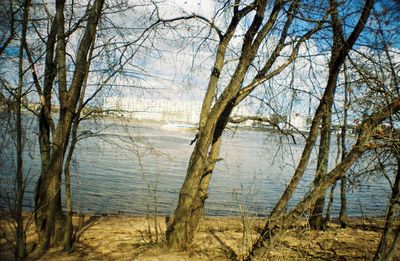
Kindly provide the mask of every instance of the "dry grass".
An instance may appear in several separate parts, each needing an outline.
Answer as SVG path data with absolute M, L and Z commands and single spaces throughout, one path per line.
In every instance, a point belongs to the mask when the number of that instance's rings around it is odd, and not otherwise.
M 235 254 L 242 256 L 249 248 L 250 243 L 255 240 L 257 232 L 265 221 L 258 218 L 251 218 L 247 220 L 249 229 L 248 234 L 244 236 L 241 220 L 237 218 L 219 217 L 208 217 L 203 221 L 191 250 L 186 252 L 176 252 L 170 251 L 162 240 L 163 234 L 156 241 L 154 230 L 154 220 L 148 220 L 144 217 L 122 216 L 106 216 L 102 217 L 87 217 L 83 219 L 85 226 L 80 230 L 81 234 L 72 253 L 65 253 L 61 250 L 53 249 L 45 253 L 41 253 L 36 249 L 34 243 L 37 238 L 32 225 L 27 234 L 28 249 L 31 250 L 27 260 L 229 260 L 230 255 Z M 297 227 L 282 232 L 269 244 L 264 259 L 269 260 L 303 260 L 308 259 L 339 260 L 366 260 L 371 259 L 378 244 L 383 221 L 378 219 L 352 219 L 349 228 L 341 229 L 334 222 L 326 231 L 313 231 L 302 224 Z M 0 243 L 0 261 L 13 260 L 12 248 L 5 239 L 12 241 L 12 234 L 7 220 L 2 217 L 1 222 L 2 237 Z M 163 233 L 166 227 L 163 217 L 159 219 L 158 225 Z M 396 258 L 400 258 L 400 253 L 398 249 Z M 74 222 L 79 222 L 77 217 Z

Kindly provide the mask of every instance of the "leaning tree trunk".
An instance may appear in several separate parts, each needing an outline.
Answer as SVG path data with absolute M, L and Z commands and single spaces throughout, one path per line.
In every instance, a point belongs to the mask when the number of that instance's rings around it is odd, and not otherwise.
M 207 161 L 207 165 L 203 173 L 197 193 L 194 200 L 192 214 L 187 218 L 191 219 L 189 223 L 194 227 L 193 232 L 196 233 L 200 222 L 203 216 L 205 200 L 208 198 L 207 190 L 212 176 L 212 172 L 215 166 L 219 152 L 222 139 L 220 136 L 212 145 L 210 154 Z
M 233 108 L 233 103 L 229 106 L 228 106 L 218 122 L 214 123 L 217 125 L 213 133 L 210 151 L 203 150 L 202 154 L 198 148 L 204 138 L 210 139 L 210 137 L 204 136 L 199 137 L 191 159 L 187 176 L 181 189 L 178 206 L 167 230 L 167 238 L 168 242 L 171 247 L 184 249 L 188 247 L 192 242 L 200 221 L 203 215 L 204 209 L 204 204 L 207 197 L 207 191 L 213 169 L 218 159 L 221 142 L 221 138 L 222 132 L 229 118 L 229 116 Z M 197 166 L 193 162 L 200 161 Z M 207 157 L 203 159 L 203 155 L 207 155 Z
M 294 18 L 295 10 L 298 6 L 298 1 L 291 2 L 281 33 L 280 38 L 271 55 L 262 68 L 247 86 L 242 86 L 249 68 L 266 36 L 271 33 L 283 8 L 285 1 L 275 1 L 267 21 L 264 18 L 268 1 L 261 0 L 240 9 L 240 5 L 233 6 L 234 13 L 225 35 L 219 31 L 220 40 L 213 69 L 204 101 L 200 117 L 199 132 L 197 136 L 197 141 L 190 160 L 186 178 L 180 192 L 178 205 L 167 231 L 167 239 L 170 247 L 184 249 L 192 242 L 201 215 L 202 215 L 211 173 L 218 156 L 221 136 L 233 108 L 252 92 L 258 85 L 270 79 L 284 70 L 296 57 L 302 43 L 311 37 L 313 33 L 319 29 L 322 23 L 313 28 L 300 38 L 288 59 L 274 70 L 270 71 L 285 45 L 289 29 Z M 236 68 L 229 82 L 211 109 L 212 102 L 215 97 L 220 73 L 224 63 L 225 51 L 240 21 L 252 10 L 256 11 L 248 30 L 244 34 L 240 57 L 237 63 Z
M 270 219 L 275 219 L 279 217 L 285 210 L 288 203 L 297 187 L 307 168 L 311 155 L 313 148 L 318 136 L 318 129 L 321 122 L 328 110 L 331 106 L 336 89 L 337 85 L 336 83 L 341 64 L 344 60 L 345 56 L 345 53 L 339 53 L 337 57 L 331 61 L 329 78 L 322 98 L 313 118 L 310 129 L 310 132 L 306 140 L 306 143 L 294 174 L 282 195 L 275 206 L 270 215 Z M 323 136 L 321 132 L 321 137 L 327 136 L 327 134 Z
M 189 165 L 187 176 L 181 189 L 179 197 L 178 205 L 167 229 L 167 237 L 168 243 L 171 247 L 185 249 L 190 245 L 194 237 L 203 209 L 206 192 L 199 191 L 199 186 L 202 181 L 206 182 L 210 179 L 209 174 L 203 178 L 204 171 L 206 163 L 206 158 L 208 147 L 201 146 L 204 141 L 203 140 L 209 137 L 201 135 L 195 149 L 196 153 L 193 152 Z
M 215 96 L 220 74 L 224 64 L 225 53 L 229 43 L 233 36 L 237 26 L 241 20 L 250 10 L 240 10 L 235 7 L 232 19 L 225 34 L 221 35 L 213 70 L 211 74 L 206 94 L 204 98 L 201 112 L 196 144 L 190 159 L 186 177 L 180 191 L 178 204 L 170 223 L 168 226 L 166 235 L 169 246 L 173 248 L 186 249 L 192 242 L 203 212 L 207 191 L 208 184 L 211 177 L 212 169 L 214 163 L 209 164 L 209 160 L 215 157 L 210 154 L 219 154 L 220 137 L 225 126 L 220 124 L 227 122 L 230 113 L 235 103 L 235 99 L 240 89 L 240 85 L 250 64 L 253 59 L 258 46 L 254 47 L 251 46 L 254 34 L 261 25 L 265 8 L 264 2 L 262 6 L 255 16 L 251 32 L 247 32 L 245 37 L 244 50 L 248 55 L 242 55 L 235 72 L 230 82 L 221 95 L 216 103 L 212 107 L 212 103 Z

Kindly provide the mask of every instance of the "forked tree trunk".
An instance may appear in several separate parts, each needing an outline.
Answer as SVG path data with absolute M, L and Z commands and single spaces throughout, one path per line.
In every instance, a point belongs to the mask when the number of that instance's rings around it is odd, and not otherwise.
M 285 68 L 295 59 L 301 44 L 320 28 L 321 23 L 305 34 L 297 44 L 287 61 L 272 72 L 269 72 L 284 46 L 288 31 L 293 20 L 298 1 L 291 2 L 286 20 L 278 43 L 270 58 L 266 60 L 264 67 L 254 78 L 249 85 L 242 87 L 243 82 L 249 68 L 261 44 L 274 26 L 285 2 L 279 0 L 275 2 L 267 21 L 263 21 L 266 9 L 267 1 L 261 0 L 240 10 L 238 5 L 233 7 L 234 13 L 225 35 L 219 32 L 220 39 L 213 71 L 210 78 L 200 117 L 199 132 L 197 136 L 197 141 L 190 160 L 186 178 L 180 192 L 178 205 L 167 229 L 167 239 L 169 246 L 173 248 L 186 249 L 192 241 L 204 209 L 204 202 L 207 196 L 207 190 L 213 169 L 218 156 L 221 136 L 233 108 L 252 92 L 257 85 L 275 76 Z M 245 34 L 240 57 L 235 70 L 228 84 L 212 107 L 211 105 L 215 97 L 220 73 L 224 64 L 225 51 L 241 19 L 247 15 L 252 10 L 256 11 L 251 24 Z
M 65 1 L 61 0 L 56 2 L 55 30 L 54 37 L 51 41 L 56 40 L 52 50 L 46 50 L 53 54 L 55 45 L 56 52 L 55 56 L 59 95 L 60 103 L 60 110 L 59 123 L 53 134 L 52 145 L 50 148 L 48 162 L 42 163 L 47 168 L 43 169 L 37 188 L 36 207 L 36 222 L 39 238 L 39 243 L 42 250 L 46 250 L 51 246 L 62 246 L 63 240 L 65 220 L 61 205 L 61 178 L 63 166 L 65 148 L 68 143 L 71 113 L 66 107 L 66 101 L 67 95 L 65 46 L 64 31 L 64 7 Z M 50 114 L 46 117 L 51 118 Z
M 65 1 L 61 0 L 56 2 L 56 16 L 52 25 L 46 48 L 46 62 L 44 87 L 41 96 L 40 132 L 39 137 L 42 159 L 42 171 L 38 183 L 35 201 L 35 220 L 39 238 L 40 247 L 44 250 L 52 246 L 63 246 L 65 235 L 70 237 L 72 233 L 65 234 L 65 217 L 62 211 L 61 202 L 61 178 L 66 151 L 70 135 L 73 117 L 76 109 L 81 92 L 82 85 L 88 69 L 88 53 L 95 37 L 97 25 L 103 8 L 104 0 L 95 0 L 92 5 L 88 10 L 88 16 L 86 25 L 78 47 L 75 63 L 75 68 L 72 79 L 71 84 L 68 89 L 67 84 L 65 34 L 64 7 Z M 51 99 L 51 93 L 55 76 L 57 76 L 58 82 L 58 93 L 60 110 L 59 115 L 58 126 L 54 127 L 52 120 L 50 109 Z M 56 63 L 53 62 L 54 56 Z

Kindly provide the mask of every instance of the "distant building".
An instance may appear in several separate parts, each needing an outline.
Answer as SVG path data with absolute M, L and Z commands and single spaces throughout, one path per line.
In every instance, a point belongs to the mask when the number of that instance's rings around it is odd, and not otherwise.
M 290 119 L 290 124 L 296 128 L 301 131 L 308 131 L 311 125 L 311 117 L 309 116 L 304 116 L 299 113 L 292 113 Z
M 114 111 L 118 116 L 131 118 L 141 120 L 151 120 L 167 122 L 180 122 L 197 124 L 201 113 L 202 102 L 198 101 L 166 100 L 168 99 L 143 99 L 130 96 L 125 97 L 111 97 L 107 98 L 104 106 L 106 110 Z M 243 116 L 248 115 L 248 108 L 240 103 L 232 112 L 232 116 Z
M 114 110 L 120 116 L 132 118 L 140 120 L 170 121 L 179 122 L 198 123 L 201 109 L 201 102 L 195 101 L 184 101 L 160 99 L 141 99 L 133 97 L 111 97 L 106 100 L 105 108 L 109 110 Z

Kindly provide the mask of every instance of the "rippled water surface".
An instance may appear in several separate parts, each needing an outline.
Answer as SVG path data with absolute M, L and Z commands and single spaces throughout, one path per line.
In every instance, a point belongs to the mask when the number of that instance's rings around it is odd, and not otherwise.
M 78 145 L 72 170 L 72 186 L 74 210 L 78 211 L 98 213 L 121 213 L 142 214 L 158 212 L 160 215 L 170 213 L 176 205 L 180 187 L 184 180 L 187 166 L 193 147 L 189 142 L 196 136 L 194 132 L 187 131 L 165 130 L 156 125 L 143 125 L 126 127 L 116 124 L 104 131 L 102 135 L 83 140 Z M 247 130 L 237 130 L 225 132 L 219 161 L 213 174 L 206 206 L 206 213 L 210 215 L 236 215 L 240 213 L 248 213 L 260 215 L 267 215 L 274 205 L 294 172 L 294 168 L 302 149 L 301 138 L 297 137 L 300 144 L 295 144 L 270 133 Z M 361 185 L 349 189 L 349 215 L 384 215 L 389 191 L 388 181 L 381 178 L 372 178 Z M 39 156 L 37 148 L 35 152 L 25 156 L 25 171 L 28 175 L 25 202 L 25 208 L 31 208 L 33 204 L 33 193 L 39 170 Z M 12 167 L 11 158 L 1 167 L 1 179 L 2 199 L 10 186 Z M 314 171 L 309 169 L 296 192 L 290 204 L 291 207 L 310 187 Z M 334 202 L 334 214 L 337 215 L 339 208 L 338 194 Z M 3 199 L 0 206 L 5 208 L 6 204 Z

